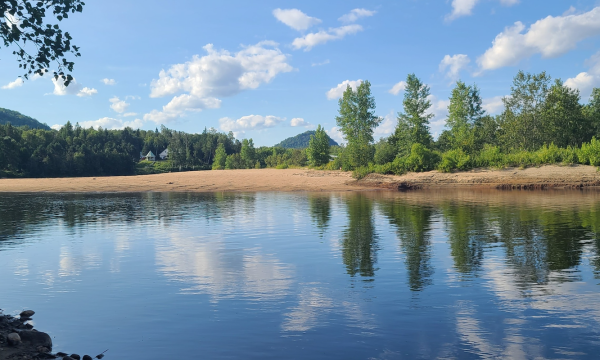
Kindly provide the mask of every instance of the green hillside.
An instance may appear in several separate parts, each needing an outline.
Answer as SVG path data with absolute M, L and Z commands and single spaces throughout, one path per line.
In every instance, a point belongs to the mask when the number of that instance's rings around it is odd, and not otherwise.
M 0 108 L 0 124 L 5 124 L 9 122 L 14 126 L 28 126 L 31 128 L 35 128 L 49 130 L 51 129 L 48 125 L 41 123 L 37 120 L 12 110 Z
M 307 148 L 309 144 L 310 137 L 315 134 L 315 131 L 307 131 L 293 137 L 288 138 L 274 146 L 293 149 L 298 148 Z M 339 144 L 332 139 L 328 135 L 330 146 L 338 146 Z

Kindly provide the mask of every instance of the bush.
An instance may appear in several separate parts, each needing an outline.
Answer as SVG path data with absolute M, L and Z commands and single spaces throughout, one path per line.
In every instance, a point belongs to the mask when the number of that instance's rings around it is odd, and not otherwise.
M 561 149 L 562 151 L 562 163 L 570 165 L 575 164 L 579 162 L 578 155 L 579 149 L 568 146 L 567 149 Z
M 598 140 L 594 137 L 589 143 L 583 143 L 579 152 L 579 159 L 582 164 L 588 164 L 594 166 L 600 166 L 600 140 Z
M 480 167 L 484 167 L 501 168 L 505 166 L 505 155 L 501 153 L 499 148 L 497 146 L 493 146 L 486 144 L 474 160 L 475 166 Z
M 408 171 L 420 172 L 427 171 L 435 169 L 440 159 L 439 155 L 435 152 L 427 148 L 421 144 L 417 143 L 412 146 L 410 155 L 406 158 L 404 164 L 404 168 Z
M 392 145 L 386 140 L 382 139 L 375 145 L 375 149 L 374 160 L 375 164 L 380 165 L 386 164 L 392 162 L 396 156 L 397 152 L 398 152 L 396 147 Z
M 442 156 L 442 159 L 438 166 L 438 170 L 445 172 L 450 172 L 456 169 L 464 171 L 464 170 L 468 170 L 471 166 L 471 159 L 469 155 L 465 154 L 462 149 L 456 149 L 445 152 Z
M 540 149 L 535 152 L 537 158 L 536 165 L 547 164 L 553 164 L 561 162 L 563 153 L 557 146 L 552 143 L 548 146 L 544 145 Z
M 373 172 L 371 166 L 369 165 L 370 166 L 366 166 L 358 167 L 354 170 L 352 175 L 355 179 L 359 180 L 363 178 L 369 174 Z
M 278 165 L 277 164 L 276 169 L 286 169 L 288 168 L 288 164 L 287 163 L 283 163 Z

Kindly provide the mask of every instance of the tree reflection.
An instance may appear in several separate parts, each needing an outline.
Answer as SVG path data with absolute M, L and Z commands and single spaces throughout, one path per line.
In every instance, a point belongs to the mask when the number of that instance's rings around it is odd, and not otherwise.
M 376 234 L 373 216 L 373 207 L 372 200 L 368 198 L 363 194 L 358 194 L 349 197 L 346 201 L 348 217 L 349 220 L 347 229 L 343 232 L 342 249 L 343 261 L 346 266 L 348 274 L 354 277 L 357 273 L 365 277 L 370 277 L 374 276 L 376 270 L 374 266 L 377 261 L 376 253 L 378 249 L 377 244 L 377 239 L 378 235 Z
M 425 287 L 432 284 L 432 277 L 434 270 L 431 264 L 431 237 L 430 233 L 432 218 L 434 212 L 430 207 L 412 206 L 401 203 L 388 202 L 384 202 L 381 207 L 384 214 L 397 229 L 397 234 L 400 241 L 400 246 L 406 257 L 406 264 L 408 275 L 409 286 L 412 291 L 421 291 Z
M 329 223 L 331 216 L 331 199 L 330 195 L 318 195 L 309 195 L 309 200 L 310 214 L 313 222 L 319 230 L 321 237 L 329 225 Z

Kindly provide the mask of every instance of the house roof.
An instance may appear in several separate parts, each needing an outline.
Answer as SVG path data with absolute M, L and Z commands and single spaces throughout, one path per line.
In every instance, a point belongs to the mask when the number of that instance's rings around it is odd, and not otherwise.
M 149 153 L 145 156 L 148 157 L 155 157 L 155 155 L 151 152 L 153 151 L 149 151 Z

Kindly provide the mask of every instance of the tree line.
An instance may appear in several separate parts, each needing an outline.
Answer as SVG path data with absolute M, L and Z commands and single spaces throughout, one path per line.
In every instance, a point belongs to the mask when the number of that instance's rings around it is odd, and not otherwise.
M 559 79 L 553 81 L 547 73 L 532 74 L 519 71 L 513 80 L 510 95 L 503 98 L 504 110 L 500 115 L 492 116 L 483 109 L 480 91 L 476 84 L 469 85 L 459 80 L 452 89 L 445 129 L 435 140 L 430 132 L 430 121 L 434 116 L 431 112 L 430 88 L 413 74 L 407 76 L 403 102 L 403 111 L 398 114 L 395 132 L 373 144 L 373 132 L 383 119 L 375 115 L 375 101 L 368 81 L 363 82 L 355 89 L 348 87 L 339 101 L 339 113 L 336 120 L 347 143 L 332 163 L 325 166 L 334 169 L 354 170 L 357 177 L 361 177 L 371 172 L 403 174 L 408 171 L 424 171 L 436 169 L 443 171 L 462 170 L 478 167 L 526 166 L 555 163 L 600 165 L 600 102 L 600 89 L 594 88 L 588 104 L 582 104 L 580 92 L 567 86 Z

